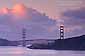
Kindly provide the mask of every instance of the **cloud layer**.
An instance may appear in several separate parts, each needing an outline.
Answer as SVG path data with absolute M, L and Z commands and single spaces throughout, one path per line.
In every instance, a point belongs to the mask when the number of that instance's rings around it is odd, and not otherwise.
M 1 9 L 0 14 L 0 22 L 1 20 L 0 24 L 1 22 L 0 27 L 0 31 L 4 33 L 5 34 L 1 34 L 1 38 L 6 38 L 12 40 L 14 40 L 19 39 L 17 40 L 21 39 L 22 35 L 22 29 L 25 28 L 26 28 L 26 32 L 27 36 L 26 34 L 27 39 L 38 39 L 42 38 L 40 39 L 47 38 L 45 39 L 51 38 L 52 39 L 53 37 L 53 40 L 56 36 L 57 32 L 55 28 L 56 24 L 56 21 L 51 19 L 47 16 L 44 14 L 39 13 L 39 12 L 34 9 L 25 7 L 23 4 L 19 4 L 15 5 L 12 9 L 5 8 Z
M 69 32 L 72 32 L 71 35 L 80 35 L 85 34 L 84 30 L 85 28 L 85 8 L 84 7 L 77 9 L 73 10 L 69 10 L 64 12 L 63 14 L 62 12 L 62 16 L 64 19 L 63 18 L 65 26 L 70 30 L 72 30 Z
M 11 40 L 20 40 L 22 37 L 22 29 L 25 28 L 26 28 L 26 35 L 27 39 L 55 39 L 59 38 L 59 28 L 60 24 L 64 24 L 65 28 L 65 35 L 66 39 L 68 37 L 76 36 L 77 35 L 81 35 L 85 33 L 84 31 L 85 27 L 85 9 L 84 7 L 75 9 L 70 9 L 63 11 L 65 12 L 59 13 L 62 15 L 57 18 L 59 19 L 53 20 L 53 18 L 48 18 L 50 17 L 46 16 L 48 14 L 44 14 L 43 12 L 43 14 L 34 9 L 30 8 L 28 8 L 22 4 L 18 4 L 14 6 L 12 6 L 14 7 L 10 9 L 6 8 L 2 8 L 0 11 L 0 30 L 1 34 L 0 32 L 1 36 L 0 37 L 3 38 L 5 38 Z

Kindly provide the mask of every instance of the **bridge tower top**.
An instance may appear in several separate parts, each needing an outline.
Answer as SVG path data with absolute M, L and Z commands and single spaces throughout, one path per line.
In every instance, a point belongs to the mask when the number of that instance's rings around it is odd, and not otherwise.
M 60 39 L 64 39 L 64 25 L 60 25 Z

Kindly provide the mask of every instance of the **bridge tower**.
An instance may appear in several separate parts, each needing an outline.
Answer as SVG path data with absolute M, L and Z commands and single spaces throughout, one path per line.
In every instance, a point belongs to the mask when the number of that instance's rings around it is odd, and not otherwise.
M 22 46 L 25 47 L 26 45 L 26 29 L 24 27 L 22 30 L 22 37 L 23 41 Z
M 60 39 L 64 39 L 64 25 L 60 25 Z

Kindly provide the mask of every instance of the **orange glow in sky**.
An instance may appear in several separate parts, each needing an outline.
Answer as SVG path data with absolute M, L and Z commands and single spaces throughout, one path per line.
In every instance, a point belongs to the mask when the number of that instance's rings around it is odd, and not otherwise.
M 12 13 L 14 13 L 16 15 L 22 15 L 22 17 L 25 13 L 25 6 L 22 4 L 16 4 L 13 8 Z

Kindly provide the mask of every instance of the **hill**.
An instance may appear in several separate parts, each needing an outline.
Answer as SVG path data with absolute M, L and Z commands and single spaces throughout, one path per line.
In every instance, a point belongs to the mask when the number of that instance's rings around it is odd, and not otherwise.
M 17 46 L 18 45 L 17 41 L 11 41 L 4 39 L 0 39 L 0 46 Z
M 54 43 L 42 44 L 44 43 L 40 44 L 35 44 L 37 43 L 33 44 L 31 44 L 33 45 L 27 48 L 36 49 L 48 49 L 61 50 L 85 50 L 85 35 L 81 35 L 83 36 L 79 36 L 65 39 L 60 39 L 54 40 Z
M 56 40 L 54 44 L 54 47 L 52 48 L 59 50 L 85 50 L 85 35 L 81 35 L 83 36 L 79 36 L 70 38 L 59 40 L 61 39 Z

